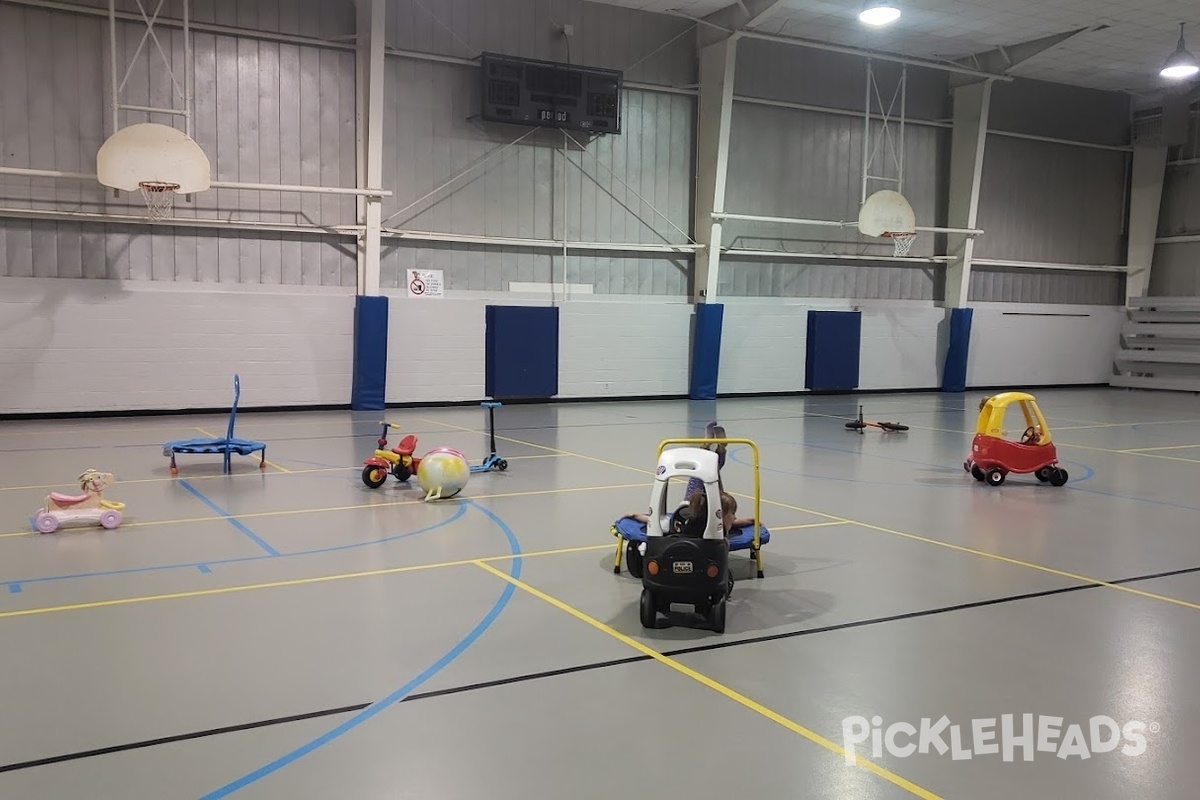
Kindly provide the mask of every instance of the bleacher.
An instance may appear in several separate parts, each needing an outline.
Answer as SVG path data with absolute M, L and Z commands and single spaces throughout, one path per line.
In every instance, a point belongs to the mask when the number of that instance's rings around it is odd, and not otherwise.
M 1120 345 L 1114 356 L 1114 375 L 1110 382 L 1112 386 L 1136 388 L 1200 392 L 1200 297 L 1141 297 L 1128 302 L 1127 320 L 1122 327 Z

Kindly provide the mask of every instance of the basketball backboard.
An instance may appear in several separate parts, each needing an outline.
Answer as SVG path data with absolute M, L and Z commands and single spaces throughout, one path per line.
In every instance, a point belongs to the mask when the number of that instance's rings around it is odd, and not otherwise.
M 153 123 L 142 123 L 121 128 L 106 140 L 97 154 L 97 177 L 100 183 L 111 188 L 132 192 L 137 191 L 146 183 L 177 185 L 176 193 L 185 195 L 207 190 L 210 184 L 210 161 L 197 143 L 181 131 L 169 126 Z

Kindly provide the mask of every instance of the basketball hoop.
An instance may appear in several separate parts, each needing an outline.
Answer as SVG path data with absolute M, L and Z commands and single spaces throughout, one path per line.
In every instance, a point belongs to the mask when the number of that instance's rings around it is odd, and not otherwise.
M 161 220 L 170 216 L 173 208 L 175 194 L 180 188 L 180 184 L 158 181 L 143 181 L 138 184 L 149 211 L 150 218 Z
M 892 239 L 894 246 L 894 257 L 905 257 L 909 255 L 913 243 L 916 237 L 916 232 L 883 232 L 883 237 Z

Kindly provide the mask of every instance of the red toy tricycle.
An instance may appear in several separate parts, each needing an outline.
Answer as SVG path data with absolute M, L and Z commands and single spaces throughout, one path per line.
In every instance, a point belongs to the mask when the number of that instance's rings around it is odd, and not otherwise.
M 1007 392 L 986 399 L 981 405 L 971 451 L 963 467 L 978 480 L 995 487 L 1003 484 L 1008 473 L 1033 474 L 1041 481 L 1059 487 L 1068 481 L 1068 472 L 1058 465 L 1056 449 L 1051 440 L 1049 428 L 1032 395 L 1021 392 Z M 1019 442 L 1003 438 L 1003 421 L 1008 406 L 1015 403 L 1020 406 L 1027 426 Z
M 418 438 L 411 434 L 403 438 L 397 447 L 387 450 L 387 433 L 390 428 L 398 430 L 400 426 L 386 421 L 381 423 L 382 429 L 374 455 L 363 462 L 362 480 L 368 488 L 378 488 L 384 484 L 390 472 L 399 482 L 406 482 L 416 473 L 421 459 L 414 456 Z

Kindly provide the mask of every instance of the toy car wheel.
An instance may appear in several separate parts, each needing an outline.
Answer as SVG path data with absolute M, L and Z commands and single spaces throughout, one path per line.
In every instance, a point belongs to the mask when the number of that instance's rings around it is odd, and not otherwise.
M 654 595 L 649 589 L 643 589 L 640 602 L 640 620 L 643 627 L 648 628 L 652 628 L 656 627 L 657 619 L 657 607 Z
M 710 624 L 715 633 L 724 633 L 726 625 L 726 608 L 727 604 L 725 599 L 723 598 L 714 603 L 708 615 Z
M 644 560 L 637 543 L 630 541 L 626 543 L 625 554 L 626 562 L 631 576 L 638 579 L 642 578 L 643 572 Z
M 122 515 L 116 510 L 109 509 L 103 512 L 100 516 L 99 521 L 101 526 L 109 530 L 117 528 L 122 523 Z
M 407 468 L 400 464 L 396 464 L 393 469 L 392 473 L 398 482 L 406 482 L 411 478 L 412 474 Z
M 1066 484 L 1068 480 L 1068 474 L 1066 470 L 1061 468 L 1054 468 L 1050 474 L 1049 481 L 1054 487 L 1060 487 Z
M 977 466 L 972 466 L 970 471 L 973 477 L 978 481 L 984 481 L 986 476 L 982 469 Z
M 985 473 L 985 478 L 987 483 L 992 486 L 999 486 L 1004 483 L 1006 477 L 1005 472 L 997 468 L 992 468 Z
M 377 466 L 367 465 L 362 472 L 362 480 L 366 486 L 373 489 L 378 488 L 385 483 L 388 474 L 386 470 Z
M 1053 468 L 1046 466 L 1039 469 L 1035 472 L 1035 477 L 1042 482 L 1049 482 L 1053 473 Z
M 496 464 L 497 469 L 502 472 L 507 470 L 508 464 L 506 460 L 502 459 Z
M 46 513 L 39 513 L 36 518 L 35 523 L 37 530 L 41 533 L 51 533 L 58 529 L 59 525 L 59 521 L 54 515 Z

